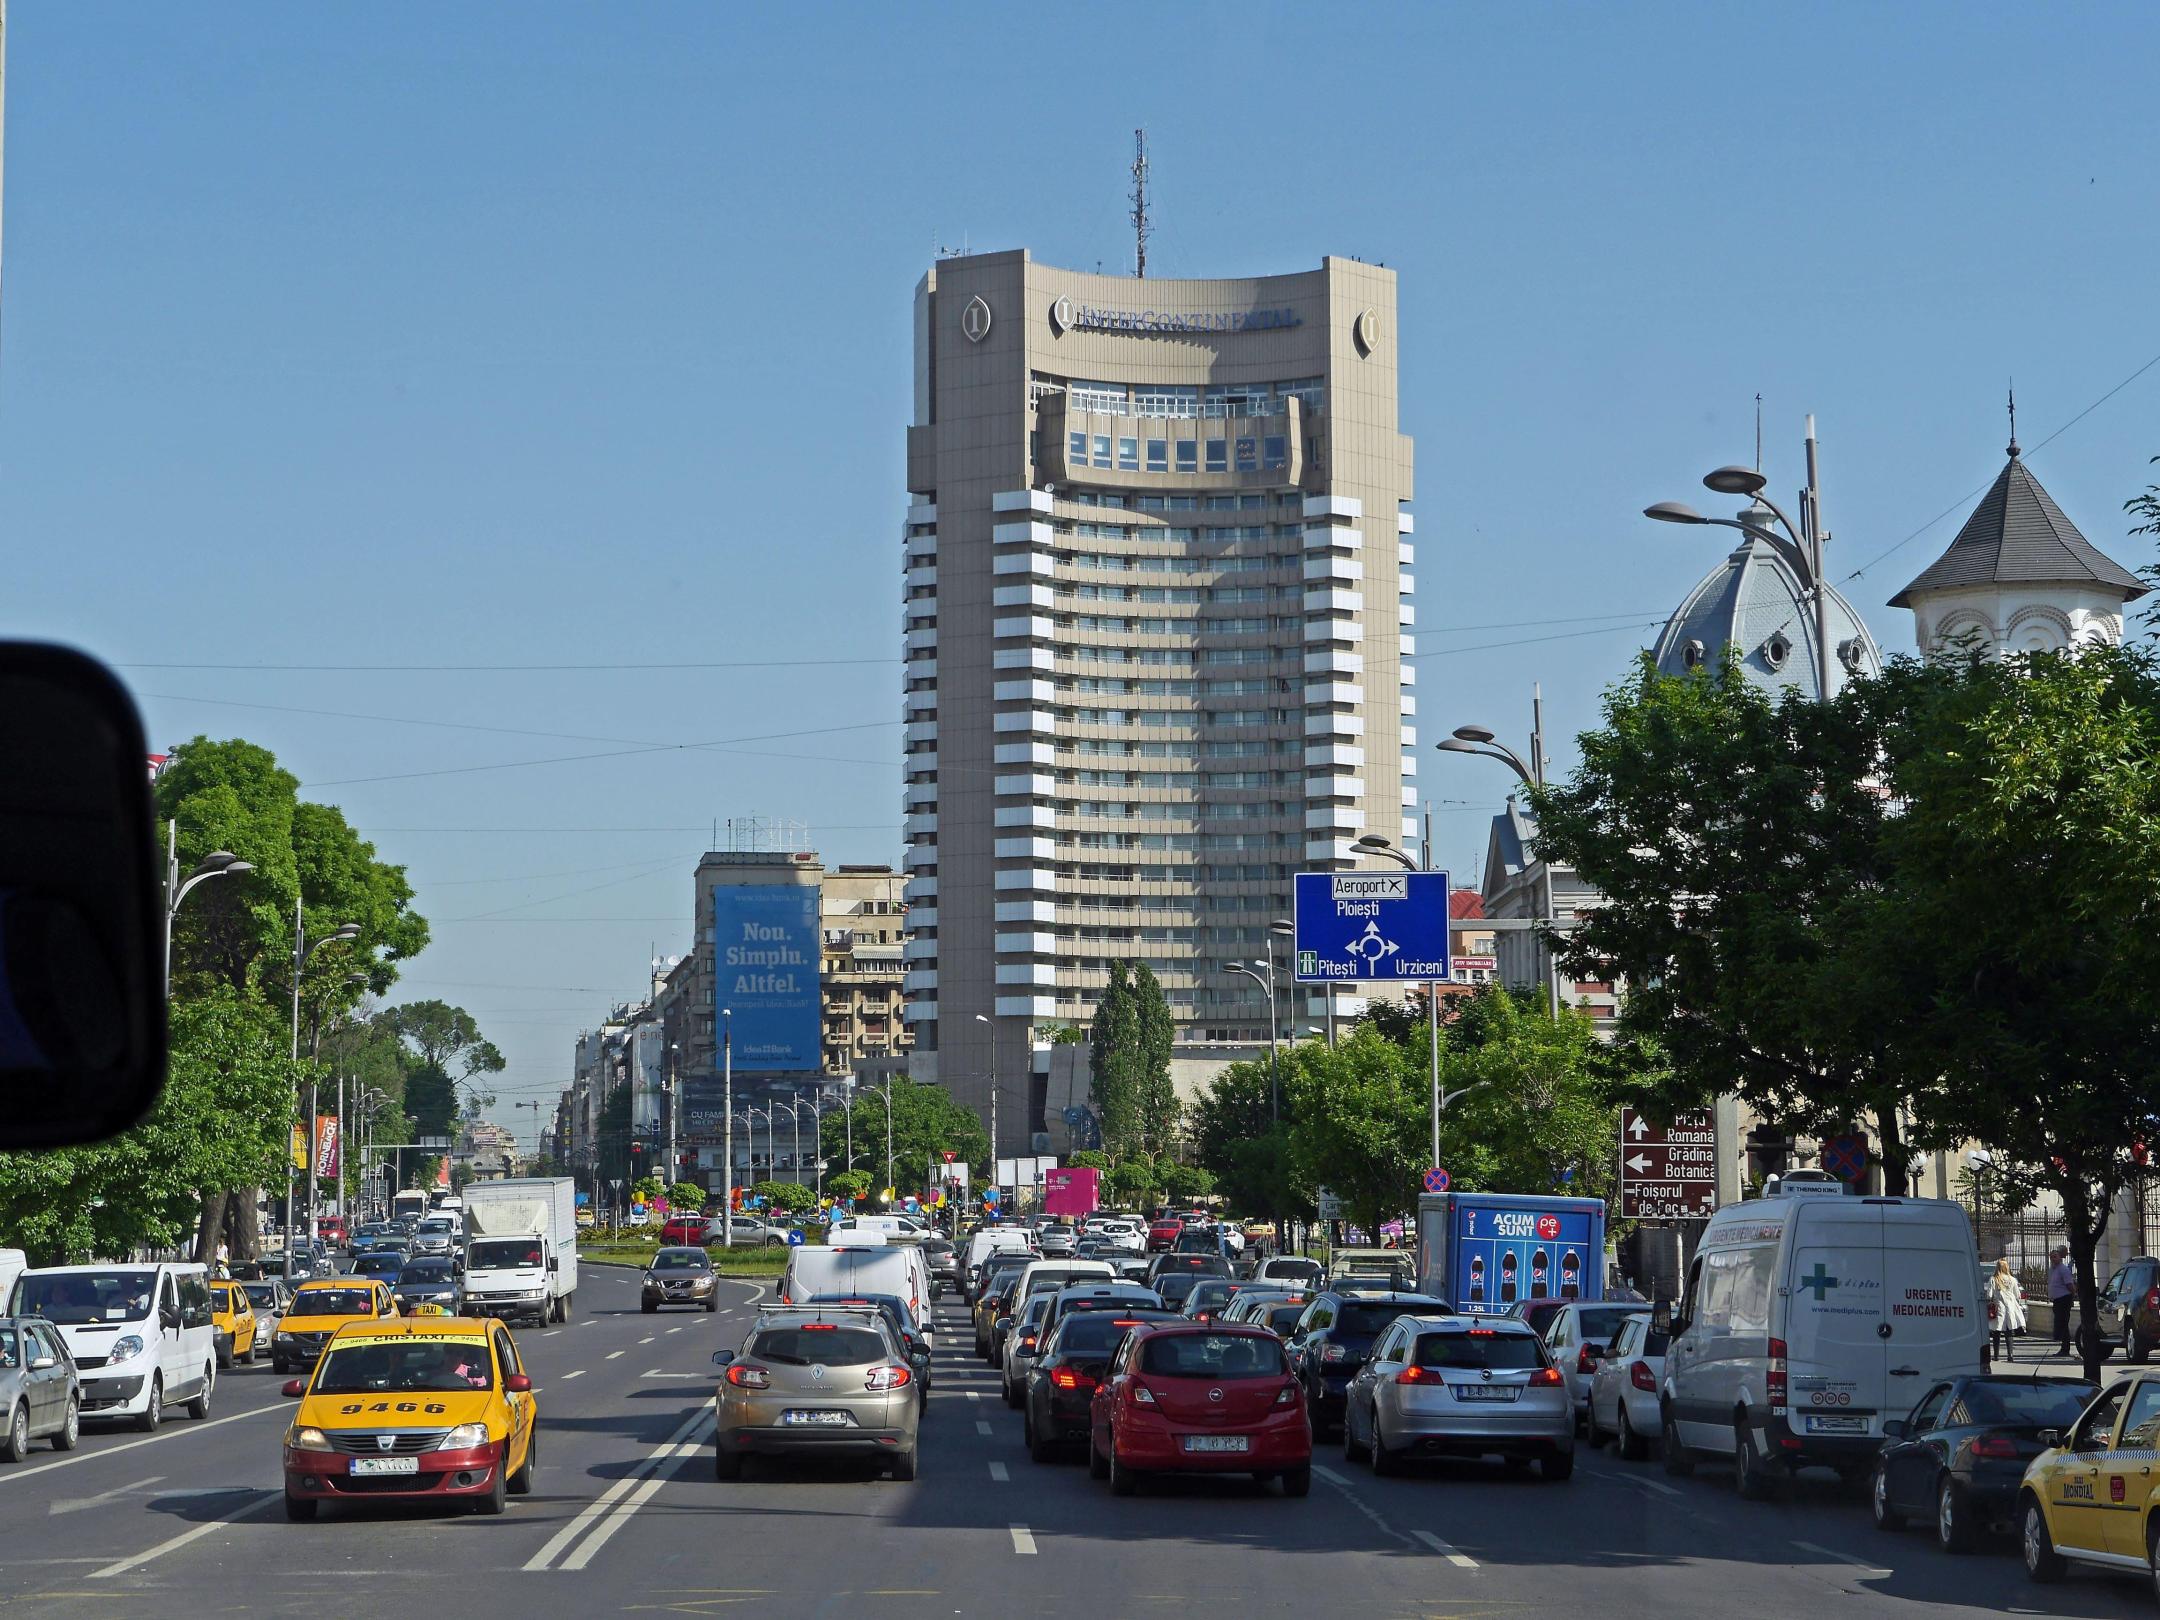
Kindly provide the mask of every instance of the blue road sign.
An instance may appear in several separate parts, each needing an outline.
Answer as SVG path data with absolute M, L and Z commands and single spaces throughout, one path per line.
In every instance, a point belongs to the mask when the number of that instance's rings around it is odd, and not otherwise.
M 789 1247 L 802 1246 L 807 1242 L 804 1232 L 798 1228 L 789 1228 L 786 1240 Z
M 1865 1174 L 1869 1163 L 1868 1141 L 1864 1135 L 1849 1133 L 1830 1138 L 1821 1144 L 1821 1163 L 1823 1168 L 1844 1181 L 1855 1181 Z
M 1300 873 L 1295 876 L 1294 963 L 1296 980 L 1309 983 L 1370 981 L 1431 982 L 1452 978 L 1448 917 L 1449 874 L 1442 872 L 1417 872 L 1401 869 L 1391 872 Z
M 1451 1189 L 1451 1177 L 1448 1171 L 1440 1167 L 1431 1167 L 1423 1173 L 1423 1190 L 1430 1194 L 1443 1194 Z

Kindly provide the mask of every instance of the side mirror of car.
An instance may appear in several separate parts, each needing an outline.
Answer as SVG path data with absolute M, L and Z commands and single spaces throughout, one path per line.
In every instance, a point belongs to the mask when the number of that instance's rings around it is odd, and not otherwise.
M 1670 1335 L 1674 1330 L 1675 1315 L 1671 1302 L 1662 1300 L 1653 1304 L 1651 1312 L 1651 1332 Z
M 532 1387 L 531 1376 L 521 1373 L 505 1375 L 503 1383 L 506 1393 L 522 1394 L 531 1392 Z
M 49 1355 L 35 1358 L 28 1363 L 28 1370 L 32 1372 L 48 1371 L 57 1365 L 57 1359 Z
M 730 1351 L 720 1351 L 713 1354 L 711 1360 L 714 1365 L 720 1367 L 727 1367 L 735 1358 L 735 1353 Z
M 910 1353 L 909 1359 L 911 1366 L 918 1377 L 927 1374 L 931 1366 L 931 1358 L 927 1351 L 917 1350 Z
M 546 1268 L 548 1272 L 555 1273 L 559 1271 L 559 1258 L 551 1255 L 548 1259 Z
M 297 1378 L 289 1380 L 283 1384 L 281 1392 L 283 1396 L 290 1398 L 298 1398 L 305 1394 L 306 1380 Z
M 1908 1426 L 1904 1419 L 1887 1419 L 1883 1422 L 1882 1429 L 1885 1438 L 1901 1439 L 1907 1436 Z
M 2062 1442 L 2061 1430 L 2053 1428 L 2040 1430 L 2036 1437 L 2039 1444 L 2045 1448 L 2052 1449 L 2059 1447 Z
M 167 1330 L 178 1331 L 182 1325 L 181 1313 L 177 1309 L 167 1308 L 161 1310 L 160 1315 L 161 1326 Z

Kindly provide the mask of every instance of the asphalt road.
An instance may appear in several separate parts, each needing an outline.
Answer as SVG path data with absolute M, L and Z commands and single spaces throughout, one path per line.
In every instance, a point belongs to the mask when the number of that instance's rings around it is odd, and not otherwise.
M 2084 1574 L 2052 1588 L 2030 1586 L 2010 1550 L 1948 1558 L 1923 1533 L 1878 1534 L 1858 1497 L 1809 1479 L 1784 1503 L 1740 1503 L 1718 1466 L 1681 1481 L 1605 1453 L 1587 1454 L 1564 1485 L 1453 1464 L 1383 1482 L 1324 1446 L 1312 1496 L 1295 1502 L 1240 1482 L 1170 1481 L 1120 1501 L 1074 1462 L 1032 1464 L 991 1369 L 972 1356 L 963 1313 L 946 1307 L 918 1481 L 902 1486 L 840 1462 L 754 1466 L 742 1483 L 715 1482 L 709 1440 L 710 1352 L 740 1344 L 756 1285 L 729 1283 L 721 1313 L 639 1314 L 633 1272 L 586 1267 L 571 1324 L 518 1335 L 539 1389 L 542 1459 L 538 1489 L 497 1519 L 390 1508 L 328 1512 L 317 1524 L 286 1523 L 279 1498 L 279 1440 L 291 1409 L 266 1365 L 225 1374 L 209 1420 L 174 1419 L 155 1436 L 91 1430 L 80 1450 L 0 1468 L 0 1610 L 85 1617 L 122 1612 L 374 1616 L 412 1604 L 463 1617 L 753 1611 L 854 1620 L 1048 1612 L 1100 1617 L 1233 1602 L 1242 1613 L 1382 1616 L 1839 1614 L 2146 1616 L 2153 1611 L 2141 1583 Z

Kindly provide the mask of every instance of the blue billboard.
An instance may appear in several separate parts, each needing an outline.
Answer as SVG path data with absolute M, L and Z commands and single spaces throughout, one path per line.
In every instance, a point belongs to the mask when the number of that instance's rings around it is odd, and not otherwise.
M 1503 1194 L 1446 1194 L 1419 1199 L 1419 1287 L 1446 1300 L 1465 1314 L 1506 1314 L 1517 1302 L 1547 1298 L 1593 1300 L 1603 1297 L 1605 1207 L 1602 1200 Z
M 1375 981 L 1446 981 L 1452 978 L 1449 929 L 1449 874 L 1401 869 L 1385 872 L 1297 873 L 1294 880 L 1294 978 L 1307 983 Z
M 822 1068 L 819 1006 L 820 934 L 819 889 L 808 884 L 719 886 L 712 891 L 716 974 L 715 1018 L 731 1013 L 733 1063 L 738 1072 L 816 1072 Z

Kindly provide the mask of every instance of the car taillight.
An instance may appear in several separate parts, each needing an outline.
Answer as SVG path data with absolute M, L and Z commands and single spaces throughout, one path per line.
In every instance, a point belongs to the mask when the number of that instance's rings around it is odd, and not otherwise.
M 1528 1387 L 1552 1387 L 1562 1385 L 1563 1379 L 1559 1369 L 1552 1367 L 1543 1367 L 1532 1372 L 1527 1381 Z
M 1769 1405 L 1774 1412 L 1783 1412 L 1787 1407 L 1788 1386 L 1786 1361 L 1787 1353 L 1787 1341 L 1773 1337 L 1768 1340 L 1767 1347 L 1770 1364 L 1766 1376 L 1766 1392 Z
M 1405 1367 L 1395 1378 L 1394 1382 L 1405 1385 L 1424 1385 L 1441 1384 L 1445 1382 L 1444 1376 L 1436 1369 L 1413 1364 Z
M 1155 1398 L 1147 1386 L 1135 1382 L 1130 1385 L 1133 1400 L 1138 1404 L 1156 1405 Z
M 1059 1367 L 1052 1370 L 1050 1377 L 1053 1387 L 1066 1390 L 1091 1390 L 1097 1387 L 1097 1379 L 1068 1367 Z
M 1579 1374 L 1595 1374 L 1597 1359 L 1590 1345 L 1586 1344 L 1579 1348 L 1576 1369 Z
M 865 1388 L 871 1391 L 889 1391 L 904 1387 L 912 1381 L 912 1371 L 908 1367 L 894 1364 L 869 1368 L 865 1376 Z
M 2145 1297 L 2144 1308 L 2149 1311 L 2160 1311 L 2160 1285 L 2149 1289 Z
M 1346 1359 L 1348 1353 L 1342 1345 L 1330 1342 L 1323 1347 L 1321 1359 L 1325 1362 L 1339 1362 Z
M 1273 1404 L 1278 1407 L 1291 1406 L 1295 1405 L 1301 1397 L 1302 1391 L 1298 1384 L 1291 1382 L 1284 1385 L 1279 1391 Z
M 761 1389 L 769 1387 L 770 1377 L 768 1369 L 756 1365 L 734 1364 L 726 1370 L 726 1381 L 740 1388 Z
M 1632 1386 L 1637 1389 L 1654 1393 L 1656 1388 L 1654 1376 L 1646 1362 L 1638 1360 L 1631 1364 L 1629 1375 Z
M 1971 1443 L 1970 1452 L 1973 1457 L 2010 1460 L 2016 1459 L 2021 1453 L 2012 1437 L 2002 1434 L 1982 1434 Z
M 822 1322 L 803 1324 L 803 1329 L 807 1331 L 837 1331 L 837 1324 Z
M 1037 1343 L 1036 1335 L 1028 1334 L 1020 1340 L 1020 1350 L 1024 1353 L 1032 1353 Z

